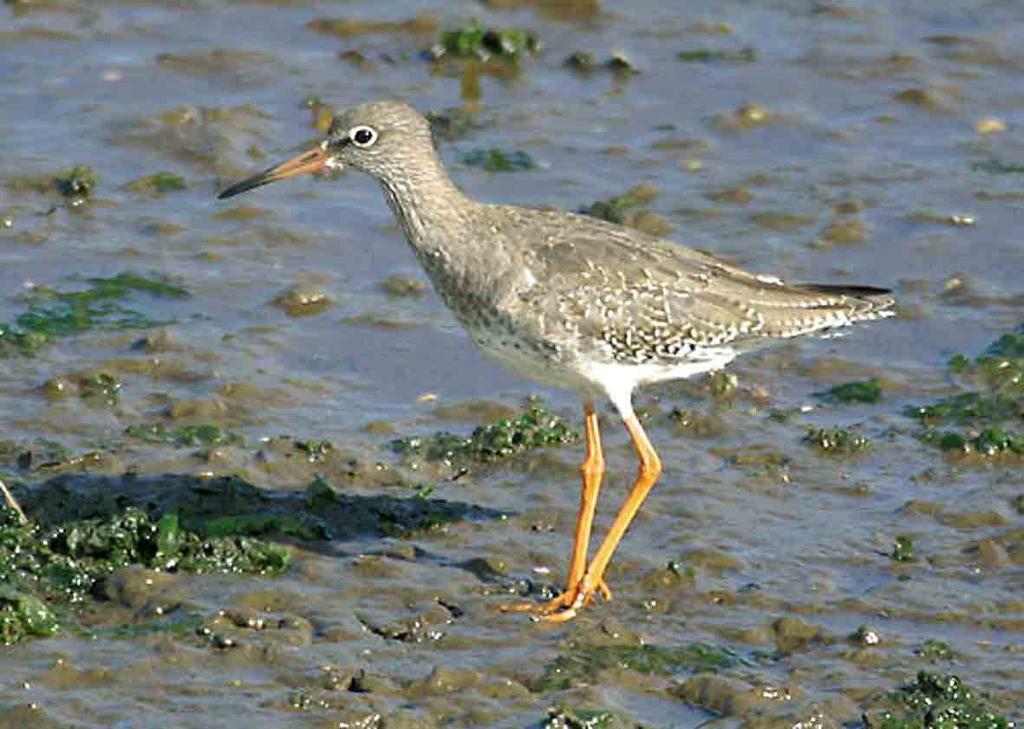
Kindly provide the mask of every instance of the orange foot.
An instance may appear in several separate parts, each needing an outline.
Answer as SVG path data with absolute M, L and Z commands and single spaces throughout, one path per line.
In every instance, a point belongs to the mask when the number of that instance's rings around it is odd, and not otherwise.
M 559 622 L 575 617 L 577 610 L 592 604 L 594 600 L 594 593 L 598 591 L 602 594 L 603 599 L 609 602 L 612 598 L 612 593 L 602 578 L 595 586 L 581 594 L 584 585 L 582 580 L 573 588 L 565 591 L 553 599 L 545 603 L 518 603 L 501 605 L 499 609 L 503 612 L 534 612 L 538 614 L 537 619 Z

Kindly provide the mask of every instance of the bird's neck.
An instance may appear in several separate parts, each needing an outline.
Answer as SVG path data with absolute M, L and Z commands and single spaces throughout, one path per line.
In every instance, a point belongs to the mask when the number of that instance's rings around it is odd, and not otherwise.
M 466 221 L 471 210 L 478 205 L 464 194 L 451 180 L 439 159 L 434 154 L 402 163 L 401 174 L 379 178 L 388 205 L 392 210 L 408 241 L 419 254 L 431 254 L 439 250 L 443 253 L 451 241 L 461 238 L 457 233 L 460 226 Z

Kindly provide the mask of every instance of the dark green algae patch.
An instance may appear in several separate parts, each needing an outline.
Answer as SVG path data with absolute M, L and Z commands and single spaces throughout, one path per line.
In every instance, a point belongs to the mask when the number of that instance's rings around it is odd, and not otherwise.
M 757 50 L 750 46 L 734 50 L 727 50 L 703 48 L 690 49 L 681 51 L 677 54 L 677 59 L 683 62 L 713 63 L 717 62 L 734 63 L 752 63 L 757 61 Z
M 34 520 L 25 525 L 20 524 L 15 513 L 6 507 L 0 513 L 0 642 L 10 645 L 32 637 L 45 637 L 75 625 L 74 608 L 91 597 L 105 578 L 117 571 L 134 565 L 165 572 L 208 573 L 279 574 L 289 567 L 289 552 L 285 547 L 238 535 L 208 537 L 183 526 L 177 513 L 169 512 L 155 518 L 138 508 L 131 506 L 105 516 L 72 520 L 47 525 Z
M 675 228 L 665 217 L 651 208 L 652 203 L 663 193 L 656 185 L 646 182 L 635 185 L 623 193 L 605 200 L 599 200 L 577 209 L 578 213 L 637 229 L 652 236 L 665 236 L 671 234 Z
M 114 330 L 147 328 L 169 323 L 154 320 L 124 303 L 139 294 L 160 298 L 185 299 L 189 293 L 183 288 L 166 280 L 129 272 L 123 272 L 110 277 L 92 278 L 86 280 L 87 288 L 69 291 L 43 286 L 36 287 L 21 296 L 27 308 L 10 323 L 0 323 L 0 358 L 19 356 L 34 356 L 40 349 L 58 339 L 78 335 L 94 330 Z
M 508 152 L 495 148 L 470 150 L 462 154 L 461 160 L 464 165 L 471 167 L 479 168 L 491 173 L 500 172 L 512 172 L 530 170 L 535 168 L 536 164 L 530 155 L 524 151 L 516 150 Z
M 206 447 L 239 444 L 243 442 L 242 437 L 211 423 L 187 425 L 176 428 L 169 428 L 162 424 L 157 423 L 145 425 L 130 425 L 125 428 L 124 435 L 129 438 L 153 444 L 166 444 L 181 448 L 190 447 Z
M 183 177 L 174 173 L 163 171 L 140 177 L 126 184 L 123 189 L 133 193 L 156 198 L 164 197 L 165 193 L 186 190 L 187 184 Z
M 934 673 L 920 670 L 913 681 L 877 700 L 875 705 L 863 714 L 863 726 L 867 729 L 1014 729 L 1015 723 L 990 709 L 981 697 L 955 675 Z
M 836 427 L 826 428 L 810 429 L 803 439 L 805 443 L 820 452 L 832 455 L 852 455 L 862 452 L 869 447 L 870 442 L 867 437 L 853 429 Z
M 558 446 L 576 442 L 579 438 L 579 433 L 566 424 L 560 417 L 540 407 L 532 407 L 520 415 L 476 428 L 469 437 L 459 436 L 443 431 L 427 437 L 410 437 L 394 440 L 391 444 L 392 450 L 407 460 L 422 460 L 443 464 L 457 471 L 466 470 L 473 465 L 493 463 L 512 458 L 533 449 Z
M 535 683 L 533 688 L 538 691 L 558 691 L 595 682 L 600 671 L 608 669 L 623 669 L 646 675 L 670 676 L 681 673 L 714 672 L 734 667 L 743 661 L 737 654 L 728 648 L 702 643 L 693 643 L 676 646 L 660 646 L 647 644 L 633 645 L 599 645 L 583 646 L 563 653 L 546 666 L 541 677 Z
M 532 31 L 514 28 L 487 28 L 474 21 L 468 25 L 443 31 L 439 43 L 433 50 L 433 56 L 440 57 L 444 55 L 485 60 L 495 57 L 508 61 L 517 61 L 526 56 L 536 53 L 540 48 L 539 38 Z
M 610 729 L 615 725 L 616 717 L 610 712 L 598 709 L 574 709 L 566 707 L 553 707 L 549 710 L 547 719 L 540 725 L 542 729 Z
M 69 200 L 84 200 L 90 196 L 98 184 L 98 175 L 91 167 L 84 165 L 77 165 L 67 170 L 53 173 L 45 173 L 40 175 L 19 177 L 7 181 L 7 188 L 15 193 L 26 193 L 45 194 L 54 192 Z
M 971 358 L 959 353 L 948 361 L 948 371 L 960 387 L 971 389 L 943 397 L 931 404 L 907 408 L 905 415 L 919 420 L 925 427 L 920 436 L 923 442 L 933 445 L 950 454 L 984 459 L 1001 458 L 1015 463 L 1024 456 L 1024 328 L 1004 334 L 994 341 L 977 357 Z M 960 426 L 951 430 L 947 425 Z
M 857 381 L 844 383 L 834 386 L 827 391 L 819 394 L 824 399 L 835 404 L 874 404 L 882 401 L 882 390 L 881 383 L 876 378 L 864 381 Z

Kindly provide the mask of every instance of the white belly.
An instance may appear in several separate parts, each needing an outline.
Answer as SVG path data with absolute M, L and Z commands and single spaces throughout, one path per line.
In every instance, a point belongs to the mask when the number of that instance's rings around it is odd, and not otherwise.
M 604 393 L 624 416 L 632 412 L 631 400 L 633 391 L 638 387 L 652 383 L 690 378 L 697 375 L 722 369 L 737 356 L 736 350 L 727 348 L 703 350 L 699 359 L 688 359 L 673 363 L 655 363 L 633 364 L 611 363 L 584 363 L 580 369 L 580 376 L 586 379 L 597 390 Z

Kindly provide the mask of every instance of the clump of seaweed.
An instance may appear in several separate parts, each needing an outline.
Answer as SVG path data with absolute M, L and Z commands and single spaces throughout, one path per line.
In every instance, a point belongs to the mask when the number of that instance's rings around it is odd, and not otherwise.
M 11 644 L 33 637 L 43 637 L 60 632 L 62 625 L 74 622 L 72 606 L 85 602 L 100 580 L 119 569 L 134 565 L 168 572 L 278 574 L 288 568 L 290 554 L 284 546 L 266 543 L 240 534 L 208 536 L 182 526 L 177 513 L 167 512 L 155 519 L 137 507 L 130 506 L 112 514 L 45 525 L 37 521 L 25 520 L 13 509 L 0 506 L 0 643 Z
M 624 54 L 620 52 L 613 53 L 605 62 L 599 62 L 597 57 L 594 53 L 587 51 L 577 51 L 570 54 L 563 62 L 563 66 L 581 75 L 588 75 L 598 70 L 605 70 L 611 72 L 620 78 L 626 78 L 640 73 L 640 69 Z
M 184 190 L 187 186 L 185 179 L 178 174 L 162 171 L 138 178 L 126 184 L 125 189 L 130 192 L 156 198 L 162 198 L 166 193 Z
M 733 667 L 742 661 L 734 651 L 727 648 L 704 643 L 691 643 L 677 646 L 635 645 L 599 645 L 576 648 L 559 656 L 546 666 L 535 687 L 537 691 L 557 691 L 591 683 L 602 669 L 622 668 L 644 674 L 668 676 L 683 672 L 695 673 L 712 672 Z
M 156 444 L 169 444 L 178 447 L 207 447 L 219 445 L 231 445 L 243 442 L 242 437 L 229 431 L 225 431 L 215 424 L 208 424 L 187 425 L 176 428 L 168 428 L 162 424 L 134 425 L 127 426 L 124 431 L 124 435 L 130 438 Z
M 1012 395 L 1017 397 L 1024 396 L 1024 326 L 1016 331 L 1004 334 L 986 348 L 981 355 L 971 360 L 962 354 L 955 355 L 949 362 L 950 371 L 966 380 L 980 384 L 992 392 Z
M 415 437 L 399 439 L 392 442 L 392 450 L 405 457 L 443 463 L 453 468 L 465 468 L 472 464 L 491 463 L 511 458 L 533 449 L 556 446 L 575 442 L 580 436 L 560 418 L 541 407 L 533 407 L 520 415 L 476 428 L 468 438 L 445 432 L 441 432 L 429 437 Z
M 660 193 L 657 187 L 650 185 L 637 185 L 621 195 L 615 196 L 606 200 L 597 201 L 590 205 L 579 209 L 580 213 L 588 215 L 619 224 L 626 224 L 631 215 L 646 208 Z
M 1008 456 L 1024 456 L 1024 434 L 993 426 L 984 429 L 975 435 L 952 431 L 926 431 L 923 437 L 923 441 L 935 444 L 942 450 L 950 453 L 973 454 L 985 457 Z
M 864 381 L 857 381 L 844 383 L 834 386 L 827 391 L 818 395 L 830 402 L 840 404 L 872 404 L 880 402 L 882 398 L 882 388 L 880 383 L 876 378 Z
M 1024 418 L 1024 398 L 1017 398 L 1004 393 L 987 393 L 971 391 L 942 398 L 929 405 L 907 408 L 907 416 L 919 418 L 924 424 L 933 425 L 946 421 L 967 422 L 979 420 L 987 420 L 994 421 L 1017 418 Z
M 488 172 L 513 172 L 534 169 L 537 165 L 527 152 L 520 150 L 516 150 L 509 152 L 494 148 L 487 149 L 475 149 L 462 154 L 461 160 L 466 166 L 480 168 Z
M 838 455 L 849 455 L 861 452 L 867 448 L 870 442 L 867 437 L 853 430 L 842 428 L 822 428 L 820 429 L 811 429 L 804 438 L 804 442 L 821 452 Z
M 540 41 L 533 31 L 513 28 L 485 28 L 475 21 L 468 25 L 443 31 L 441 35 L 440 43 L 432 48 L 432 54 L 436 59 L 446 55 L 468 58 L 475 58 L 486 61 L 494 57 L 504 60 L 515 62 L 528 55 L 534 54 L 540 50 Z
M 637 229 L 653 235 L 666 235 L 672 232 L 674 228 L 664 217 L 649 208 L 651 204 L 661 194 L 661 190 L 655 185 L 648 183 L 641 183 L 627 190 L 623 194 L 604 200 L 600 200 L 578 209 L 580 213 Z
M 951 358 L 948 365 L 951 374 L 974 389 L 941 398 L 932 404 L 907 408 L 906 415 L 919 419 L 927 427 L 921 434 L 921 439 L 951 454 L 984 458 L 1018 458 L 1024 455 L 1024 436 L 1006 422 L 1024 420 L 1024 327 L 1001 336 L 989 345 L 979 356 L 972 358 L 960 353 Z M 939 427 L 947 422 L 965 426 L 963 430 L 943 429 Z
M 883 708 L 877 708 L 865 713 L 863 718 L 865 729 L 1013 729 L 1015 723 L 989 709 L 975 692 L 954 675 L 939 674 L 920 670 L 913 681 L 884 697 L 881 702 L 888 705 Z
M 575 709 L 567 707 L 550 707 L 547 718 L 540 726 L 544 729 L 600 729 L 613 726 L 616 719 L 612 713 L 598 709 Z
M 167 323 L 155 321 L 144 314 L 121 303 L 138 293 L 163 298 L 184 298 L 188 296 L 186 289 L 159 278 L 152 278 L 129 272 L 123 272 L 110 277 L 87 279 L 88 287 L 82 290 L 64 291 L 39 285 L 23 296 L 27 309 L 10 323 L 0 323 L 0 358 L 16 356 L 33 356 L 44 346 L 59 338 L 77 335 L 96 329 L 112 330 L 152 327 Z
M 683 62 L 714 63 L 752 63 L 757 61 L 757 50 L 749 45 L 737 50 L 719 50 L 704 48 L 688 49 L 677 53 L 677 59 Z
M 900 562 L 911 562 L 915 560 L 914 545 L 913 539 L 909 536 L 905 535 L 899 535 L 894 538 L 893 547 L 890 556 L 893 561 Z

